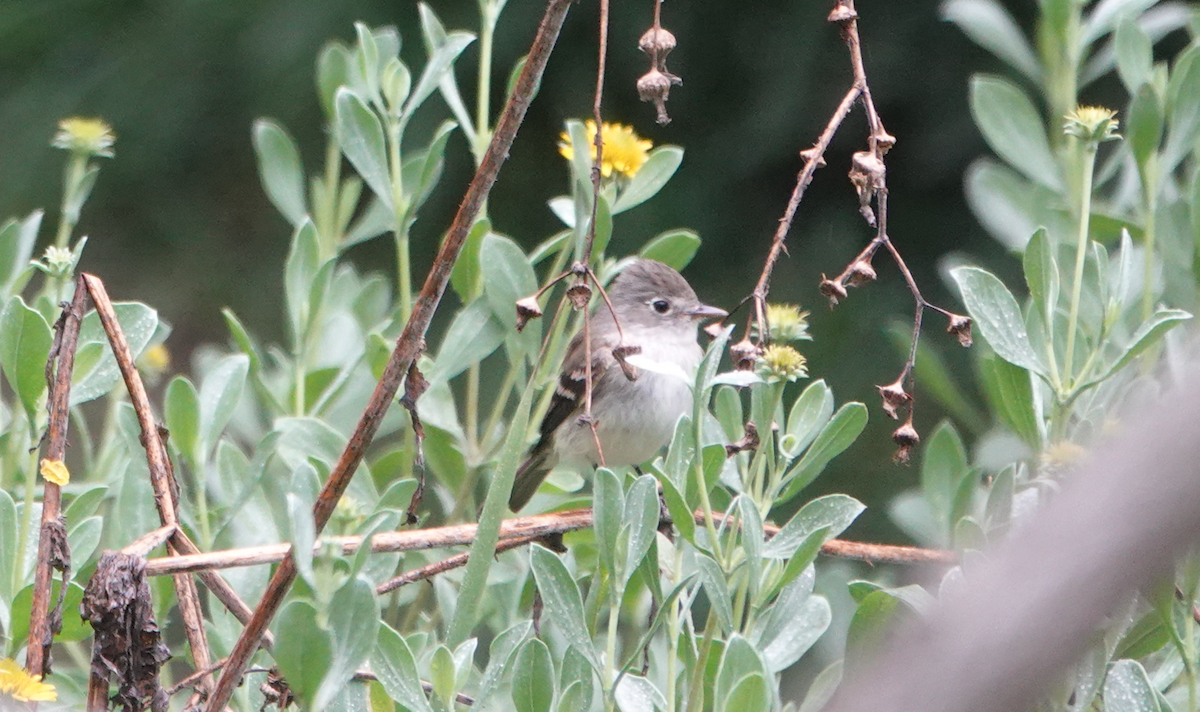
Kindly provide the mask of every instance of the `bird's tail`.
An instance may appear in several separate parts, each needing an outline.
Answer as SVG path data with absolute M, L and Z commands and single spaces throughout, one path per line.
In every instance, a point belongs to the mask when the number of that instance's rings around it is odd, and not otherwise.
M 517 470 L 509 500 L 509 507 L 514 512 L 519 512 L 529 501 L 549 472 L 554 464 L 550 461 L 551 447 L 540 441 L 531 451 L 527 458 Z

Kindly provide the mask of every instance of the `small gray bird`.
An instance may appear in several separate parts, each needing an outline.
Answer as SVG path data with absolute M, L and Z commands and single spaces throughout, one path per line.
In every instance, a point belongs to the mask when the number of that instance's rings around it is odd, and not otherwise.
M 508 506 L 515 512 L 523 508 L 554 466 L 591 467 L 601 464 L 595 441 L 599 440 L 605 465 L 610 467 L 636 465 L 646 461 L 669 442 L 679 416 L 692 411 L 693 397 L 689 382 L 704 354 L 696 339 L 700 320 L 727 316 L 726 311 L 701 303 L 687 281 L 673 268 L 654 260 L 640 259 L 627 266 L 615 279 L 608 292 L 613 309 L 602 303 L 597 306 L 590 318 L 593 391 L 592 416 L 596 424 L 596 439 L 587 423 L 580 422 L 585 400 L 586 356 L 583 330 L 570 343 L 553 399 L 540 427 L 540 438 L 516 473 Z M 641 350 L 626 360 L 638 365 L 627 372 L 612 351 L 621 345 Z M 615 310 L 621 332 L 612 316 Z

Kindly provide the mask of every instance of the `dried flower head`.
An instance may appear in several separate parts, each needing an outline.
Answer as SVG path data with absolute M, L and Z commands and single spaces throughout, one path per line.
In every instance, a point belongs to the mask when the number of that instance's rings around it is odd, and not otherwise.
M 758 359 L 757 373 L 768 383 L 792 382 L 803 377 L 807 377 L 806 358 L 790 345 L 772 344 L 764 349 Z
M 611 178 L 615 173 L 620 177 L 631 178 L 638 172 L 647 159 L 653 143 L 638 136 L 630 126 L 605 122 L 601 129 L 601 136 L 604 147 L 601 165 L 601 173 L 604 178 Z M 567 132 L 560 134 L 559 152 L 569 160 L 573 160 L 575 149 Z M 596 123 L 592 120 L 587 120 L 585 124 L 587 136 L 591 139 L 596 134 Z M 593 162 L 596 157 L 596 146 L 589 140 L 590 157 Z
M 861 259 L 854 262 L 848 269 L 846 274 L 849 286 L 856 287 L 875 280 L 877 275 L 869 260 L 865 259 Z
M 682 82 L 678 77 L 662 71 L 657 68 L 652 68 L 637 81 L 637 89 L 640 99 L 645 102 L 651 102 L 655 105 L 657 112 L 657 124 L 664 125 L 669 123 L 670 119 L 666 112 L 665 103 L 669 97 L 670 87 L 674 84 L 681 84 Z
M 87 157 L 114 157 L 112 147 L 115 142 L 115 136 L 110 126 L 100 119 L 88 119 L 73 117 L 59 121 L 59 130 L 54 137 L 51 145 Z
M 898 421 L 898 414 L 897 409 L 906 406 L 911 403 L 912 399 L 911 395 L 905 391 L 903 387 L 904 375 L 900 375 L 902 376 L 895 382 L 886 386 L 876 386 L 877 390 L 882 398 L 882 407 L 889 417 Z
M 13 660 L 9 658 L 2 658 L 0 662 L 0 709 L 9 709 L 7 701 L 26 702 L 57 701 L 57 694 L 53 685 L 41 681 L 42 677 L 38 675 L 32 675 L 27 672 Z
M 807 311 L 802 311 L 798 306 L 790 304 L 767 304 L 766 309 L 766 320 L 768 325 L 770 341 L 787 342 L 813 339 L 808 332 Z
M 1103 107 L 1087 106 L 1078 106 L 1075 110 L 1066 116 L 1063 129 L 1065 134 L 1075 136 L 1086 142 L 1094 145 L 1103 142 L 1121 138 L 1116 132 L 1119 126 L 1115 111 Z
M 839 302 L 847 297 L 847 289 L 838 281 L 829 279 L 822 273 L 822 280 L 819 286 L 819 292 L 830 300 L 830 308 L 836 306 Z
M 898 448 L 896 452 L 893 456 L 893 461 L 899 464 L 906 464 L 910 461 L 912 449 L 921 441 L 918 433 L 912 424 L 911 411 L 908 420 L 901 426 L 895 430 L 892 437 Z
M 758 359 L 763 350 L 761 347 L 752 342 L 748 336 L 730 347 L 730 354 L 734 365 L 737 370 L 749 371 L 754 369 L 758 363 Z
M 537 301 L 536 295 L 532 295 L 516 301 L 517 321 L 516 325 L 518 332 L 521 332 L 530 319 L 535 318 L 539 318 L 543 315 L 543 311 Z
M 972 318 L 963 315 L 951 314 L 949 318 L 949 324 L 946 332 L 956 335 L 961 346 L 969 348 L 973 344 L 972 331 Z
M 580 310 L 585 309 L 590 301 L 592 290 L 587 284 L 581 281 L 573 285 L 567 290 L 566 295 L 571 302 L 575 309 Z
M 639 49 L 652 58 L 657 68 L 661 68 L 661 64 L 669 53 L 676 47 L 676 39 L 672 33 L 665 29 L 652 27 L 643 34 L 639 40 Z

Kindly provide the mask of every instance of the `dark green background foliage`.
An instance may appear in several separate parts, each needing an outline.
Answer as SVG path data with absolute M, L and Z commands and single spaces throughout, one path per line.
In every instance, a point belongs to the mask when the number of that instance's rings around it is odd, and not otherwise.
M 0 215 L 23 215 L 43 205 L 54 224 L 63 154 L 48 147 L 59 117 L 100 116 L 112 124 L 119 140 L 81 219 L 79 233 L 92 236 L 81 268 L 104 276 L 114 296 L 150 302 L 175 329 L 169 345 L 181 365 L 197 342 L 226 339 L 219 307 L 231 306 L 253 331 L 270 340 L 282 339 L 280 269 L 292 230 L 269 203 L 260 186 L 250 142 L 250 124 L 258 116 L 275 117 L 297 137 L 309 172 L 317 171 L 325 145 L 312 77 L 316 52 L 331 37 L 353 42 L 352 21 L 399 26 L 410 67 L 423 62 L 415 2 L 227 1 L 170 2 L 9 0 L 0 14 L 0 200 Z M 632 87 L 648 63 L 635 46 L 653 8 L 649 1 L 614 5 L 605 105 L 606 118 L 631 124 L 648 139 L 686 148 L 684 164 L 662 196 L 618 219 L 610 253 L 621 255 L 670 226 L 697 229 L 705 243 L 686 274 L 709 302 L 731 307 L 750 290 L 800 165 L 796 152 L 812 143 L 850 81 L 846 53 L 820 2 L 665 3 L 663 22 L 680 40 L 669 66 L 685 80 L 670 99 L 671 125 L 659 127 Z M 937 257 L 953 251 L 968 251 L 1009 279 L 1019 268 L 975 222 L 962 197 L 962 171 L 985 149 L 967 109 L 967 78 L 971 71 L 1004 69 L 937 15 L 937 2 L 860 2 L 867 70 L 876 104 L 898 144 L 889 155 L 890 231 L 930 301 L 957 308 L 937 272 Z M 858 114 L 844 126 L 804 202 L 773 282 L 773 300 L 798 302 L 812 311 L 814 342 L 805 345 L 812 375 L 826 378 L 842 400 L 874 400 L 872 384 L 892 382 L 904 359 L 885 333 L 891 322 L 911 318 L 910 300 L 894 268 L 879 259 L 880 280 L 831 313 L 815 290 L 821 272 L 837 273 L 870 237 L 845 176 L 851 152 L 864 146 L 865 124 Z M 544 202 L 566 190 L 568 169 L 555 147 L 564 120 L 589 114 L 595 67 L 595 5 L 573 7 L 541 89 L 488 206 L 496 227 L 529 249 L 560 227 Z M 916 473 L 889 465 L 891 422 L 874 417 L 866 433 L 823 481 L 826 488 L 853 494 L 870 505 L 862 534 L 891 538 L 884 505 L 893 491 L 916 480 Z M 451 137 L 446 176 L 413 230 L 415 272 L 421 276 L 470 176 L 471 159 L 459 133 Z M 497 76 L 526 50 L 543 4 L 527 0 L 507 7 L 497 33 Z M 431 1 L 448 28 L 477 28 L 475 3 Z M 392 249 L 385 239 L 352 250 L 358 264 L 394 274 Z M 970 360 L 934 325 L 925 342 L 965 370 Z M 420 142 L 447 113 L 439 96 L 419 114 L 413 133 Z M 459 85 L 472 97 L 477 46 L 470 46 L 459 63 Z M 918 428 L 925 434 L 942 415 L 929 397 L 918 410 Z

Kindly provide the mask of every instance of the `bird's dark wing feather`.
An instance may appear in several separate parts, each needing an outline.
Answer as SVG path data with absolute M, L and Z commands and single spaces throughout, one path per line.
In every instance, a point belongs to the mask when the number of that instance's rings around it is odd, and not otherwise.
M 562 371 L 549 407 L 541 423 L 539 432 L 544 443 L 554 433 L 556 429 L 582 407 L 585 396 L 587 375 L 586 356 L 582 332 L 573 339 L 568 348 Z M 610 348 L 599 343 L 593 337 L 592 362 L 592 381 L 593 387 L 613 360 Z

